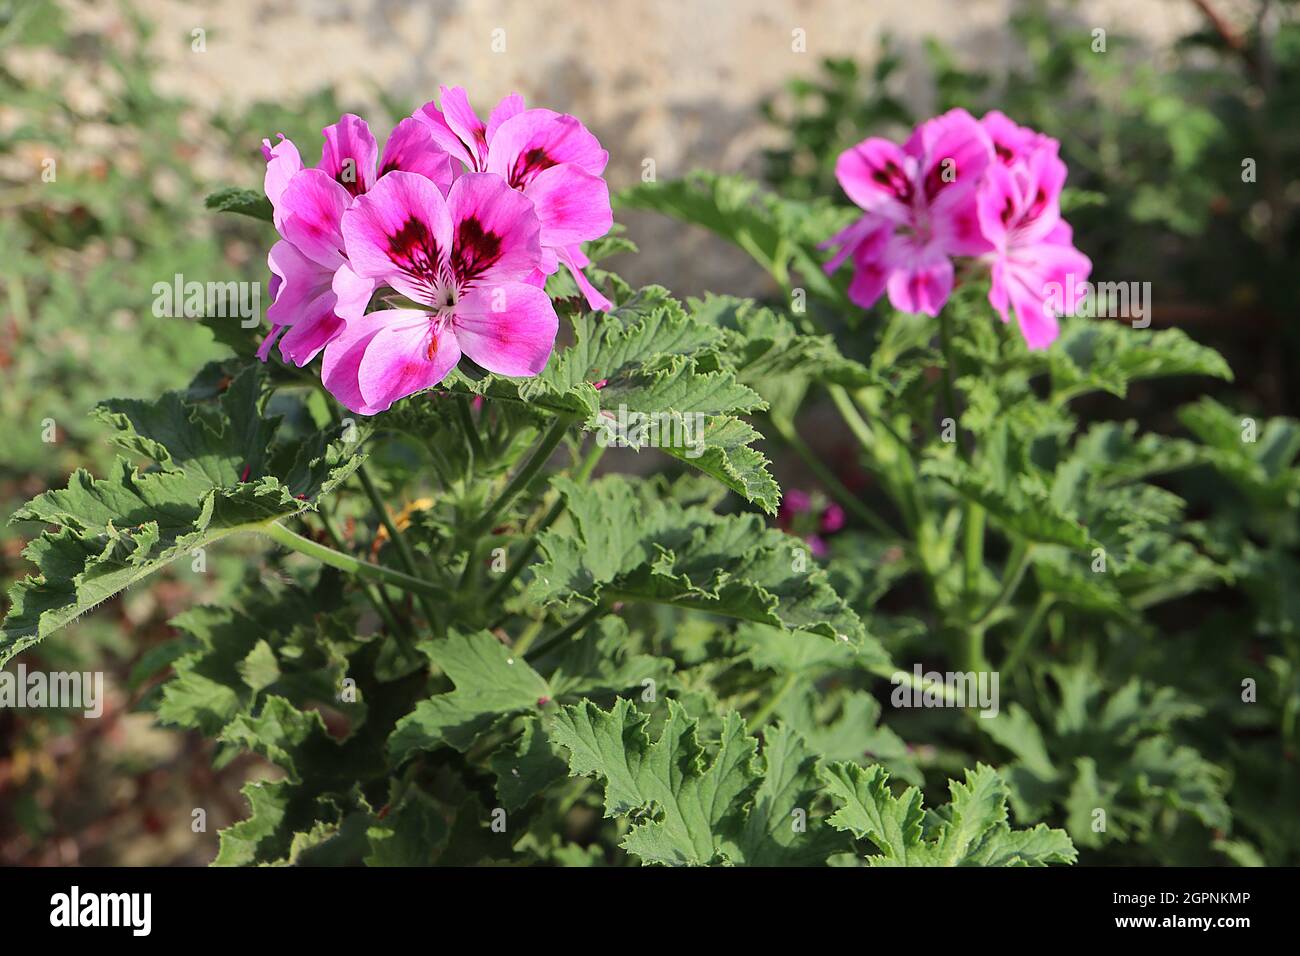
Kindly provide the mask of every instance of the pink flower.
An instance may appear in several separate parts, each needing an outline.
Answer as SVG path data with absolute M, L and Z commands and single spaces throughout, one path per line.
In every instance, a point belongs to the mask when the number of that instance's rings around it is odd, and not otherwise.
M 992 142 L 995 154 L 1000 162 L 1009 166 L 1031 153 L 1047 137 L 1029 128 L 1020 126 L 998 110 L 987 112 L 980 120 L 980 124 Z
M 842 153 L 836 164 L 837 179 L 851 200 L 866 212 L 863 218 L 828 241 L 827 245 L 840 245 L 840 251 L 826 266 L 832 272 L 851 254 L 856 272 L 848 294 L 855 303 L 869 308 L 887 291 L 891 305 L 903 311 L 937 315 L 954 287 L 953 256 L 974 256 L 989 250 L 989 241 L 981 234 L 976 207 L 976 189 L 994 155 L 993 143 L 980 125 L 965 110 L 955 109 L 920 125 L 902 147 L 882 138 L 870 138 Z
M 536 375 L 547 365 L 559 323 L 545 291 L 525 281 L 541 263 L 540 224 L 531 203 L 496 174 L 468 173 L 457 177 L 446 196 L 428 177 L 399 171 L 384 176 L 341 215 L 344 247 L 352 269 L 367 281 L 386 284 L 427 308 L 364 312 L 354 307 L 346 313 L 346 328 L 326 346 L 321 377 L 329 391 L 351 410 L 366 415 L 383 411 L 397 400 L 440 382 L 464 354 L 489 371 L 507 375 Z
M 832 535 L 843 528 L 845 517 L 842 507 L 833 503 L 825 503 L 820 494 L 814 496 L 800 489 L 789 489 L 785 493 L 777 514 L 776 523 L 780 529 L 803 538 L 815 556 L 824 558 L 829 552 L 824 536 Z
M 442 111 L 430 101 L 413 115 L 428 127 L 435 142 L 463 164 L 466 171 L 495 172 L 532 201 L 541 225 L 542 262 L 534 281 L 540 282 L 563 262 L 593 309 L 608 310 L 613 304 L 593 287 L 581 270 L 590 262 L 581 250 L 581 243 L 604 236 L 613 225 L 608 188 L 602 176 L 609 157 L 596 138 L 574 117 L 543 109 L 527 110 L 517 93 L 501 101 L 484 124 L 470 106 L 464 89 L 440 87 Z
M 1055 312 L 1064 300 L 1074 301 L 1075 287 L 1090 275 L 1091 261 L 1071 245 L 1071 229 L 1060 217 L 1059 201 L 1067 170 L 1058 155 L 1059 143 L 1055 140 L 1016 126 L 1000 114 L 990 114 L 984 118 L 995 140 L 1011 146 L 1002 162 L 992 164 L 979 188 L 978 209 L 981 229 L 994 248 L 989 255 L 992 282 L 989 300 L 1004 322 L 1009 322 L 1009 307 L 1013 309 L 1022 333 L 1030 349 L 1046 348 L 1060 334 Z
M 304 169 L 296 145 L 283 137 L 274 147 L 264 139 L 262 152 L 267 161 L 264 186 L 274 210 L 273 221 L 282 238 L 268 253 L 273 301 L 266 314 L 273 327 L 257 353 L 264 362 L 278 337 L 282 357 L 302 367 L 343 329 L 342 313 L 365 308 L 375 284 L 355 274 L 344 255 L 340 219 L 355 197 L 366 193 L 387 171 L 400 170 L 418 173 L 447 188 L 453 179 L 450 158 L 436 145 L 427 129 L 409 118 L 400 122 L 390 136 L 380 159 L 377 144 L 364 120 L 348 113 L 335 124 L 325 128 L 321 160 L 314 169 Z

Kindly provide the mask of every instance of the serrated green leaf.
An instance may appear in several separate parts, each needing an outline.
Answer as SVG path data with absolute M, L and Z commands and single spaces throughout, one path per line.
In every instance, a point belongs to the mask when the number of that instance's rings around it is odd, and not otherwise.
M 549 737 L 567 751 L 570 775 L 595 776 L 603 782 L 606 817 L 631 816 L 633 821 L 621 845 L 645 863 L 672 865 L 700 865 L 722 862 L 744 865 L 821 863 L 840 845 L 811 814 L 816 788 L 816 759 L 794 733 L 779 726 L 768 731 L 762 757 L 758 756 L 757 741 L 746 733 L 743 719 L 732 710 L 723 717 L 718 740 L 702 743 L 697 724 L 676 701 L 669 699 L 667 718 L 656 740 L 647 735 L 648 714 L 637 711 L 626 698 L 620 698 L 608 713 L 587 701 L 560 709 L 549 724 Z
M 1036 360 L 1044 362 L 1051 375 L 1054 401 L 1060 402 L 1098 389 L 1123 398 L 1132 382 L 1147 379 L 1184 375 L 1202 375 L 1232 381 L 1233 375 L 1225 360 L 1211 348 L 1198 344 L 1178 328 L 1156 331 L 1132 328 L 1120 322 L 1074 318 L 1062 320 L 1062 331 L 1058 340 Z
M 504 715 L 537 710 L 548 703 L 553 693 L 547 682 L 534 669 L 488 632 L 483 631 L 466 635 L 454 631 L 445 639 L 422 643 L 419 648 L 438 666 L 455 685 L 455 689 L 420 701 L 413 712 L 401 719 L 389 740 L 389 751 L 394 761 L 400 762 L 415 752 L 445 746 L 466 750 L 483 730 Z
M 277 419 L 264 416 L 264 372 L 252 366 L 237 376 L 216 403 L 193 401 L 180 392 L 166 394 L 156 402 L 114 401 L 101 405 L 100 416 L 117 429 L 114 443 L 156 462 L 157 470 L 141 473 L 121 458 L 105 478 L 95 479 L 85 472 L 75 472 L 66 488 L 47 492 L 21 507 L 12 520 L 35 521 L 57 526 L 34 539 L 23 554 L 37 566 L 38 575 L 16 583 L 10 592 L 12 605 L 0 631 L 0 665 L 113 595 L 179 558 L 239 531 L 245 531 L 311 509 L 350 474 L 362 460 L 341 443 L 316 436 L 285 457 L 294 464 L 281 477 L 267 473 Z
M 981 764 L 965 773 L 964 782 L 950 781 L 951 802 L 935 812 L 922 810 L 920 790 L 910 786 L 900 798 L 893 795 L 888 786 L 888 773 L 881 767 L 864 768 L 852 763 L 836 763 L 825 769 L 824 778 L 839 809 L 827 820 L 830 825 L 872 842 L 880 852 L 866 860 L 874 866 L 1033 866 L 1074 862 L 1077 854 L 1066 833 L 1041 824 L 1026 830 L 1013 830 L 1008 823 L 1006 785 L 992 768 Z
M 701 610 L 793 630 L 807 631 L 858 645 L 862 653 L 878 663 L 887 663 L 887 655 L 867 633 L 859 617 L 833 592 L 823 571 L 796 556 L 804 547 L 798 540 L 762 526 L 755 516 L 722 515 L 639 494 L 625 478 L 610 476 L 583 486 L 561 478 L 552 483 L 565 498 L 572 521 L 569 529 L 552 528 L 538 538 L 545 559 L 537 565 L 527 595 L 540 603 L 595 603 L 622 600 L 639 600 Z

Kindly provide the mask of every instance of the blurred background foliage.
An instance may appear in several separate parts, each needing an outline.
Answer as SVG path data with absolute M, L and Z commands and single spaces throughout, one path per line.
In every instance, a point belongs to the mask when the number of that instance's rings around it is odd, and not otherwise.
M 834 157 L 867 134 L 900 137 L 921 116 L 959 104 L 978 114 L 994 107 L 1061 140 L 1070 171 L 1067 214 L 1099 280 L 1152 282 L 1154 326 L 1179 326 L 1226 355 L 1237 379 L 1214 392 L 1230 408 L 1276 420 L 1270 455 L 1284 470 L 1300 449 L 1300 388 L 1290 379 L 1300 348 L 1293 312 L 1300 282 L 1300 123 L 1300 34 L 1291 3 L 1257 1 L 1228 22 L 1203 2 L 1203 27 L 1156 53 L 1139 38 L 1107 34 L 1105 57 L 1093 54 L 1094 31 L 1069 4 L 1022 2 L 1007 25 L 1003 56 L 977 64 L 935 41 L 925 48 L 934 101 L 921 111 L 907 105 L 899 44 L 886 36 L 860 60 L 829 60 L 762 106 L 779 144 L 764 152 L 761 175 L 775 192 L 797 199 L 830 196 L 847 205 L 834 180 Z M 106 396 L 150 396 L 185 385 L 204 362 L 222 354 L 209 332 L 191 320 L 153 316 L 151 286 L 178 273 L 201 281 L 266 278 L 259 227 L 206 212 L 201 197 L 219 185 L 260 183 L 260 139 L 279 132 L 306 144 L 347 106 L 329 89 L 299 102 L 257 104 L 236 114 L 197 116 L 184 100 L 158 93 L 146 44 L 150 26 L 135 15 L 129 37 L 82 33 L 52 0 L 0 0 L 0 482 L 0 514 L 64 479 L 74 467 L 102 470 L 112 455 L 88 409 Z M 131 676 L 151 649 L 173 634 L 167 619 L 199 601 L 218 601 L 245 561 L 225 548 L 213 573 L 167 572 L 41 646 L 39 660 L 51 669 L 105 669 L 111 698 L 100 722 L 46 712 L 0 711 L 0 863 L 207 863 L 216 849 L 216 830 L 246 813 L 237 787 L 263 768 L 244 759 L 213 770 L 209 743 L 154 728 L 151 715 L 134 713 L 151 689 Z M 1269 497 L 1266 483 L 1247 462 L 1235 487 L 1207 468 L 1180 477 L 1177 489 L 1206 520 L 1205 535 L 1239 571 L 1238 583 L 1178 604 L 1160 639 L 1131 649 L 1124 665 L 1208 703 L 1190 733 L 1203 754 L 1230 770 L 1229 803 L 1251 842 L 1224 839 L 1212 860 L 1179 843 L 1171 822 L 1162 862 L 1298 862 L 1300 835 L 1276 810 L 1300 804 L 1294 745 L 1300 701 L 1300 531 L 1290 499 Z M 1246 726 L 1203 686 L 1208 673 L 1247 658 L 1263 664 L 1279 682 L 1281 709 Z M 1085 411 L 1178 431 L 1175 409 L 1206 388 L 1199 382 L 1087 399 Z M 27 570 L 19 554 L 28 529 L 0 526 L 0 579 L 9 581 Z M 12 71 L 11 60 L 36 50 L 78 65 L 77 71 Z M 1118 847 L 1089 858 L 1092 863 L 1151 860 Z M 207 833 L 191 833 L 188 807 L 209 807 Z M 1248 159 L 1255 162 L 1258 181 L 1230 190 Z M 1086 702 L 1096 690 L 1062 678 L 1059 686 Z M 1113 660 L 1107 679 L 1122 686 L 1125 675 Z M 48 159 L 56 162 L 53 182 L 40 178 Z M 1162 720 L 1138 707 L 1134 720 Z M 386 102 L 391 118 L 410 107 Z

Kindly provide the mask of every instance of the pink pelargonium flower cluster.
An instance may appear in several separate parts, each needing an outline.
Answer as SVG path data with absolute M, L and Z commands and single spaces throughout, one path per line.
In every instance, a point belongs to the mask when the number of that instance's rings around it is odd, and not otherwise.
M 284 359 L 301 367 L 323 352 L 322 382 L 349 410 L 368 415 L 388 409 L 397 400 L 440 382 L 464 355 L 491 372 L 515 376 L 537 375 L 549 361 L 559 322 L 543 287 L 546 277 L 566 265 L 592 308 L 606 310 L 612 307 L 580 271 L 588 264 L 580 244 L 604 236 L 613 225 L 609 194 L 602 176 L 609 154 L 576 118 L 544 109 L 526 109 L 518 94 L 503 99 L 484 124 L 471 109 L 464 89 L 442 87 L 440 111 L 432 101 L 396 125 L 381 152 L 365 120 L 349 113 L 325 130 L 320 162 L 306 169 L 296 145 L 281 135 L 277 145 L 264 140 L 265 186 L 280 239 L 268 253 L 273 303 L 267 311 L 272 328 L 258 352 L 264 362 L 276 342 Z M 390 291 L 409 299 L 408 307 L 368 311 L 373 297 Z
M 990 303 L 1005 323 L 1011 310 L 1030 349 L 1046 348 L 1059 334 L 1056 307 L 1091 272 L 1090 260 L 1072 245 L 1071 227 L 1061 218 L 1059 202 L 1067 171 L 1056 140 L 1019 125 L 995 110 L 978 121 L 963 109 L 955 109 L 920 124 L 902 146 L 881 138 L 869 138 L 840 154 L 836 169 L 839 184 L 865 215 L 823 245 L 839 248 L 825 267 L 831 273 L 850 257 L 856 270 L 848 292 L 853 302 L 869 309 L 886 292 L 892 305 L 902 311 L 937 316 L 951 294 L 956 276 L 954 261 L 968 259 L 991 270 Z

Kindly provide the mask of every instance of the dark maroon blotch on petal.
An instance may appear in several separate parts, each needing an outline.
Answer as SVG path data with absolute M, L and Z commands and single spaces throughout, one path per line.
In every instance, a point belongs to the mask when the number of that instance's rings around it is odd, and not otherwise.
M 398 232 L 388 237 L 389 255 L 391 260 L 405 271 L 413 276 L 431 281 L 436 279 L 439 256 L 436 242 L 425 223 L 418 219 L 411 217 L 406 220 Z
M 523 153 L 517 158 L 509 178 L 510 185 L 514 188 L 525 188 L 537 174 L 556 164 L 555 160 L 551 158 L 543 148 L 536 147 Z
M 482 274 L 500 259 L 502 254 L 502 237 L 486 230 L 478 219 L 469 216 L 458 224 L 452 252 L 452 267 L 457 278 L 463 282 L 471 280 Z

